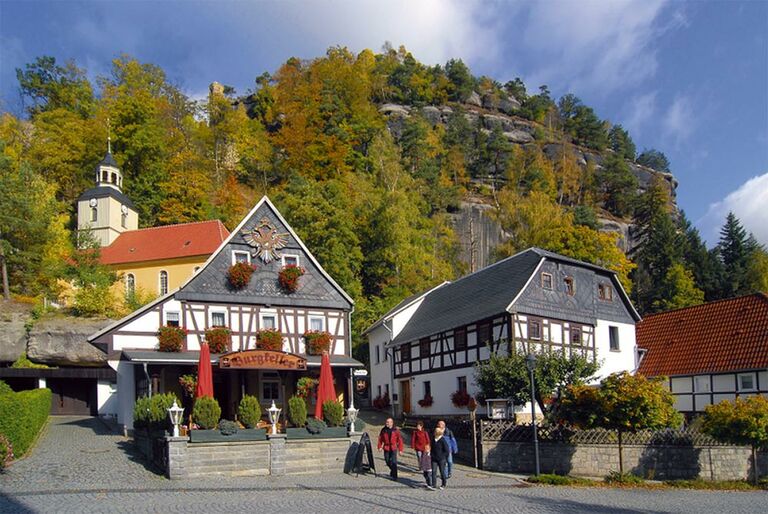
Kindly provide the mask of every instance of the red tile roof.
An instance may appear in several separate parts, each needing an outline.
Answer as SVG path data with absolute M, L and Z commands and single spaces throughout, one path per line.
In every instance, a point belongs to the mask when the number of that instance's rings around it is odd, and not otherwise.
M 637 346 L 647 350 L 638 371 L 647 376 L 667 376 L 758 369 L 768 369 L 768 295 L 761 293 L 718 301 L 647 316 L 636 327 Z
M 228 236 L 229 232 L 219 220 L 212 220 L 155 227 L 124 232 L 109 246 L 101 249 L 101 263 L 106 264 L 119 264 L 199 256 L 207 256 L 213 253 Z

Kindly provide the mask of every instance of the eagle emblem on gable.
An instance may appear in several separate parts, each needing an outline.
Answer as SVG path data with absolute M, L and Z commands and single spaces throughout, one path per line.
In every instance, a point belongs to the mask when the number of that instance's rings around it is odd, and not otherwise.
M 260 258 L 264 263 L 268 263 L 276 259 L 280 258 L 278 251 L 286 246 L 289 234 L 287 233 L 279 233 L 274 225 L 266 218 L 262 218 L 260 222 L 251 229 L 243 229 L 241 233 L 246 243 L 253 247 L 252 256 Z

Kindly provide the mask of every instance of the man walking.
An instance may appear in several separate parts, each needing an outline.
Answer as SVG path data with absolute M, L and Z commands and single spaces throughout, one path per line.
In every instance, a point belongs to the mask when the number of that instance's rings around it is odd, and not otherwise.
M 446 424 L 444 420 L 438 420 L 437 427 L 443 429 L 443 435 L 446 440 L 450 449 L 447 458 L 447 462 L 446 469 L 447 473 L 447 478 L 451 478 L 450 477 L 452 473 L 453 463 L 453 454 L 458 453 L 458 446 L 457 441 L 451 429 L 447 428 Z
M 377 447 L 379 451 L 383 450 L 385 461 L 390 470 L 390 476 L 393 480 L 397 480 L 398 476 L 397 461 L 398 452 L 401 456 L 404 450 L 404 443 L 399 429 L 394 426 L 394 421 L 391 417 L 386 420 L 385 425 L 380 432 Z

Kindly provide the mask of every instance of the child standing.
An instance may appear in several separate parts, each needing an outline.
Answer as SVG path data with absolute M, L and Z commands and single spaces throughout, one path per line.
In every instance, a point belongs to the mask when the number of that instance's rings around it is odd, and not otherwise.
M 430 450 L 430 438 L 428 433 L 424 429 L 424 425 L 423 421 L 419 421 L 416 426 L 416 430 L 412 433 L 411 446 L 415 451 L 419 468 L 423 473 L 427 487 L 431 487 L 431 459 L 429 458 Z

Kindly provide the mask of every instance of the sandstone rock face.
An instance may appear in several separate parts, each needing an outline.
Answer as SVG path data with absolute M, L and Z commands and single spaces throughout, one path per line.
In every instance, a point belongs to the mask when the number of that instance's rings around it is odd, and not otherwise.
M 617 242 L 618 246 L 626 253 L 633 248 L 636 243 L 633 241 L 632 234 L 632 225 L 611 219 L 601 218 L 596 219 L 600 225 L 600 231 L 605 232 L 611 232 L 619 234 L 619 238 Z
M 521 105 L 519 101 L 513 96 L 509 96 L 505 98 L 502 98 L 499 102 L 498 109 L 502 112 L 509 115 L 513 114 L 520 109 Z
M 485 267 L 492 262 L 491 258 L 493 250 L 503 239 L 503 232 L 501 227 L 487 214 L 493 207 L 484 203 L 468 201 L 469 202 L 461 202 L 459 211 L 451 217 L 460 243 L 459 259 L 467 265 L 467 272 L 473 272 Z
M 0 316 L 0 362 L 13 362 L 25 351 L 26 345 L 26 329 L 25 324 L 28 318 L 28 314 L 19 312 L 3 312 Z
M 430 122 L 433 126 L 444 122 L 442 113 L 440 109 L 434 106 L 426 106 L 421 110 L 422 116 Z
M 379 112 L 386 115 L 393 115 L 406 116 L 406 117 L 410 115 L 410 107 L 397 104 L 384 104 L 379 107 Z
M 89 336 L 113 322 L 113 320 L 99 320 L 64 317 L 57 317 L 39 320 L 30 332 L 27 344 L 27 356 L 31 361 L 57 366 L 92 366 L 97 367 L 106 365 L 107 358 L 106 354 L 86 341 Z
M 506 131 L 502 134 L 512 143 L 520 144 L 524 144 L 529 143 L 534 141 L 534 137 L 530 133 L 520 130 L 513 130 L 509 131 Z
M 477 107 L 481 107 L 482 105 L 482 100 L 479 94 L 478 93 L 473 91 L 465 103 L 469 105 L 472 105 Z

